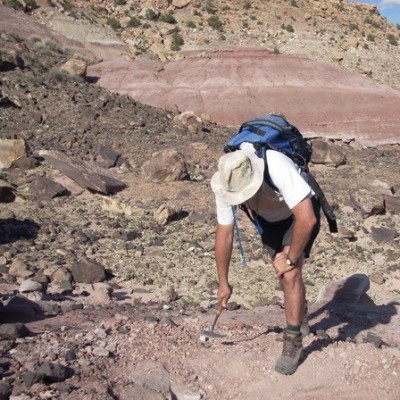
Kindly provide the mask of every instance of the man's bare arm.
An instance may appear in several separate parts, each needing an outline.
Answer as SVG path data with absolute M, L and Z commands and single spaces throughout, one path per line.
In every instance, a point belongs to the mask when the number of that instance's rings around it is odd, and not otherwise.
M 311 198 L 308 197 L 304 199 L 291 210 L 293 214 L 294 218 L 294 223 L 292 241 L 289 253 L 288 258 L 293 261 L 297 261 L 302 255 L 306 246 L 310 239 L 313 229 L 317 222 Z
M 217 295 L 219 303 L 222 303 L 222 306 L 225 307 L 231 295 L 232 291 L 230 287 L 228 278 L 229 274 L 229 266 L 231 258 L 233 244 L 234 230 L 233 224 L 227 225 L 222 225 L 218 224 L 216 232 L 215 249 L 215 253 L 219 287 Z

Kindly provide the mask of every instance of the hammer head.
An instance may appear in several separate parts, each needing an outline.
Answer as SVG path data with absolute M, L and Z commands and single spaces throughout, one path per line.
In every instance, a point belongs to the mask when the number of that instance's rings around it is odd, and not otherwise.
M 216 309 L 216 314 L 214 318 L 214 320 L 211 326 L 203 331 L 202 334 L 211 338 L 221 338 L 225 336 L 226 335 L 219 334 L 215 332 L 214 333 L 214 328 L 224 308 L 223 308 L 221 304 L 219 304 L 217 310 Z
M 202 334 L 208 337 L 213 338 L 221 338 L 225 337 L 225 335 L 216 333 L 212 328 L 213 327 L 206 328 L 208 329 L 203 330 Z

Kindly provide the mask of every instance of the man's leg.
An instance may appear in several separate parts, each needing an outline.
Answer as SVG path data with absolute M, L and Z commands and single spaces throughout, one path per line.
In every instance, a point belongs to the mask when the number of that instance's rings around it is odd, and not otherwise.
M 287 327 L 284 332 L 283 341 L 284 341 L 282 354 L 278 359 L 275 366 L 276 371 L 288 375 L 293 374 L 297 369 L 302 352 L 302 336 L 300 330 L 304 317 L 305 299 L 305 288 L 302 276 L 302 269 L 303 257 L 299 262 L 298 266 L 287 272 L 281 277 L 281 281 L 284 292 L 285 310 L 287 323 Z M 283 251 L 288 253 L 290 247 L 286 245 Z
M 293 269 L 285 273 L 281 278 L 282 285 L 284 293 L 285 311 L 287 324 L 293 326 L 300 326 L 303 320 L 305 304 L 305 287 L 302 275 L 302 269 L 304 257 L 303 257 L 298 261 L 298 265 Z M 290 247 L 286 245 L 283 250 L 287 254 L 288 254 Z

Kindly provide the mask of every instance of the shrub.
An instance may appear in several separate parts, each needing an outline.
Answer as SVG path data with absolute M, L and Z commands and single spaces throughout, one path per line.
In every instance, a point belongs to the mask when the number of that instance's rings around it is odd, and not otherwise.
M 31 11 L 38 8 L 39 7 L 36 2 L 35 0 L 25 0 L 26 10 Z
M 138 19 L 140 18 L 138 18 L 134 16 L 133 18 L 132 16 L 128 22 L 128 27 L 136 28 L 140 26 L 141 24 L 140 20 Z
M 68 0 L 64 0 L 62 1 L 61 2 L 61 3 L 63 7 L 64 10 L 69 12 L 73 10 L 74 8 L 73 4 L 71 4 Z
M 242 24 L 243 28 L 247 29 L 249 27 L 249 23 L 247 21 L 243 21 Z
M 177 22 L 173 15 L 171 13 L 167 12 L 167 13 L 161 15 L 160 17 L 160 21 L 171 24 L 176 24 Z
M 280 51 L 278 47 L 276 45 L 273 50 L 273 53 L 276 54 L 280 54 Z
M 175 51 L 179 51 L 181 47 L 184 43 L 184 41 L 179 32 L 177 31 L 175 31 L 172 37 L 171 50 Z
M 158 15 L 157 14 L 154 10 L 150 9 L 147 9 L 145 15 L 146 19 L 153 21 L 157 20 L 158 19 Z
M 3 0 L 3 3 L 4 5 L 19 11 L 24 11 L 25 8 L 22 3 L 17 0 Z
M 387 36 L 387 38 L 390 44 L 394 46 L 398 46 L 398 42 L 394 34 L 389 33 Z
M 65 82 L 72 81 L 82 83 L 84 82 L 84 80 L 81 76 L 72 75 L 65 71 L 60 70 L 57 68 L 52 68 L 49 72 L 50 79 L 51 79 L 57 82 Z
M 295 0 L 291 0 L 291 3 L 290 3 L 292 7 L 298 7 L 297 1 Z
M 289 25 L 286 25 L 285 29 L 289 32 L 293 33 L 294 32 L 294 28 L 293 27 L 291 24 L 287 24 Z
M 286 26 L 283 22 L 283 24 L 281 24 L 281 28 L 289 32 L 294 32 L 294 30 L 293 26 L 289 24 L 287 25 Z
M 351 31 L 355 30 L 359 30 L 358 25 L 354 23 L 350 23 L 349 26 L 349 28 Z
M 373 42 L 375 42 L 375 36 L 373 34 L 369 33 L 367 36 L 367 40 Z
M 118 6 L 122 6 L 127 4 L 127 0 L 114 0 L 114 4 Z
M 247 10 L 251 8 L 251 2 L 247 1 L 243 6 L 244 9 Z
M 186 21 L 185 25 L 187 26 L 185 27 L 192 28 L 196 28 L 196 25 L 194 21 L 190 20 L 189 20 L 187 21 Z
M 208 24 L 212 29 L 219 30 L 219 31 L 223 29 L 222 28 L 223 25 L 221 21 L 218 16 L 211 16 L 207 21 Z
M 112 29 L 116 30 L 121 29 L 121 26 L 120 21 L 113 17 L 109 17 L 108 19 L 107 17 L 107 25 L 109 25 Z

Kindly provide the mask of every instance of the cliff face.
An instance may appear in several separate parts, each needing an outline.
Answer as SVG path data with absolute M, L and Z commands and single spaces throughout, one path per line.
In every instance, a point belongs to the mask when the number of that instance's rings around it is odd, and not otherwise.
M 31 14 L 43 23 L 71 38 L 91 43 L 92 47 L 97 49 L 102 58 L 110 58 L 99 50 L 105 45 L 118 45 L 121 53 L 130 58 L 138 56 L 164 60 L 179 59 L 191 51 L 213 49 L 233 45 L 261 47 L 275 53 L 294 55 L 322 61 L 369 76 L 378 82 L 387 84 L 395 88 L 400 89 L 400 70 L 392 67 L 398 64 L 399 54 L 399 26 L 395 26 L 382 17 L 375 6 L 338 0 L 321 1 L 317 0 L 229 1 L 201 1 L 197 0 L 175 1 L 150 0 L 146 1 L 128 0 L 97 0 L 68 2 L 51 0 L 46 6 L 37 9 Z

